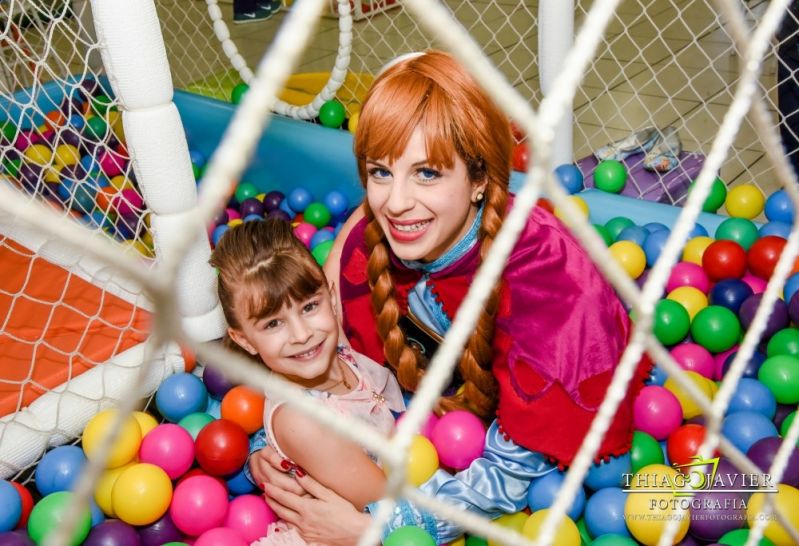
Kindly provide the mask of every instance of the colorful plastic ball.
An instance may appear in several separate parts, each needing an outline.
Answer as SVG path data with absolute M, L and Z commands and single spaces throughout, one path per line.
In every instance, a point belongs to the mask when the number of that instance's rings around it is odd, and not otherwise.
M 799 357 L 799 329 L 790 327 L 781 330 L 774 334 L 767 344 L 766 351 L 768 357 L 779 355 L 787 355 Z
M 596 231 L 604 242 L 606 246 L 610 246 L 614 242 L 608 230 L 602 225 L 596 224 L 592 224 Z
M 260 193 L 258 189 L 254 184 L 247 182 L 240 182 L 236 187 L 234 195 L 236 202 L 240 205 L 249 199 L 254 199 Z
M 714 374 L 715 366 L 713 357 L 703 346 L 693 343 L 684 343 L 673 347 L 670 351 L 671 355 L 683 369 L 697 373 L 705 378 L 712 379 Z
M 766 357 L 764 354 L 759 351 L 755 351 L 752 356 L 745 365 L 743 372 L 742 377 L 747 378 L 757 379 L 759 370 Z M 721 373 L 721 379 L 725 376 L 731 365 L 733 360 L 737 353 L 737 350 L 725 358 Z
M 323 202 L 332 216 L 335 218 L 340 218 L 348 211 L 349 205 L 347 197 L 339 191 L 333 190 L 325 195 Z
M 709 296 L 709 304 L 724 307 L 737 314 L 745 301 L 754 294 L 750 286 L 742 280 L 736 279 L 725 279 L 717 283 L 711 290 Z M 744 324 L 744 328 L 748 327 Z
M 751 446 L 746 455 L 762 472 L 768 473 L 773 463 L 777 453 L 783 443 L 783 439 L 778 437 L 768 437 L 760 440 Z M 799 451 L 795 446 L 790 454 L 780 483 L 783 483 L 795 487 L 799 484 Z
M 18 527 L 23 528 L 27 525 L 28 518 L 33 508 L 34 504 L 33 496 L 28 488 L 17 482 L 13 481 L 9 482 L 16 490 L 20 498 L 22 511 L 19 520 Z
M 799 490 L 788 485 L 777 484 L 777 494 L 758 492 L 753 494 L 747 506 L 747 515 L 748 521 L 756 521 L 757 514 L 763 510 L 767 496 L 773 496 L 773 506 L 787 518 L 787 523 L 795 529 L 799 528 Z M 795 546 L 796 543 L 780 521 L 776 518 L 770 519 L 763 532 L 764 536 L 773 542 L 775 546 Z
M 263 217 L 266 211 L 264 204 L 259 200 L 253 197 L 250 197 L 241 202 L 239 206 L 240 214 L 244 217 L 252 215 Z
M 729 546 L 743 546 L 747 543 L 750 531 L 749 529 L 737 529 L 724 534 L 714 546 L 722 545 Z M 762 537 L 756 544 L 759 546 L 775 546 L 773 542 L 766 537 Z
M 106 468 L 113 468 L 121 466 L 131 461 L 137 455 L 142 439 L 141 429 L 135 417 L 129 415 L 123 422 L 105 463 Z M 118 412 L 114 408 L 104 410 L 94 416 L 87 424 L 83 432 L 82 445 L 87 458 L 94 459 L 105 437 L 111 434 Z
M 649 233 L 645 228 L 638 226 L 631 226 L 624 229 L 618 236 L 617 241 L 629 241 L 634 243 L 639 246 L 643 247 L 648 237 Z
M 683 250 L 682 259 L 684 261 L 695 263 L 701 266 L 703 255 L 708 246 L 710 246 L 714 241 L 710 237 L 704 236 L 700 236 L 689 239 Z
M 672 393 L 678 400 L 681 408 L 683 417 L 687 420 L 702 414 L 701 407 L 675 379 L 670 377 L 664 384 L 664 387 Z M 707 399 L 712 399 L 715 392 L 713 382 L 697 373 L 690 371 L 685 372 L 687 378 L 698 390 L 704 394 Z
M 383 546 L 436 546 L 436 542 L 433 538 L 427 531 L 420 527 L 412 526 L 404 526 L 396 529 L 389 534 L 383 541 Z
M 667 450 L 668 458 L 671 464 L 684 465 L 692 462 L 694 457 L 698 454 L 699 448 L 704 440 L 706 431 L 704 426 L 692 423 L 688 423 L 681 426 L 676 430 L 670 434 L 667 440 Z
M 84 135 L 90 140 L 99 141 L 104 140 L 104 139 L 108 132 L 108 125 L 104 119 L 98 116 L 94 116 L 86 120 L 83 130 Z
M 237 531 L 224 527 L 218 527 L 206 531 L 197 538 L 194 542 L 194 546 L 248 546 L 249 542 L 244 540 Z
M 679 400 L 672 392 L 661 386 L 650 385 L 643 388 L 634 402 L 634 416 L 633 420 L 635 429 L 646 433 L 658 440 L 664 440 L 675 430 L 680 426 L 683 416 Z
M 248 84 L 242 82 L 235 85 L 231 93 L 231 103 L 236 105 L 240 104 L 244 96 L 249 89 Z
M 718 177 L 711 183 L 711 187 L 708 195 L 702 206 L 702 210 L 705 212 L 715 213 L 725 202 L 727 195 L 727 189 L 725 183 Z M 689 188 L 689 195 L 694 188 L 695 183 L 692 183 Z
M 303 214 L 306 222 L 311 224 L 317 228 L 321 228 L 327 225 L 331 219 L 331 213 L 323 203 L 314 202 L 309 204 L 306 208 Z
M 333 128 L 340 128 L 344 121 L 346 116 L 346 110 L 342 103 L 337 100 L 333 99 L 322 104 L 319 111 L 319 119 L 321 124 L 326 127 Z
M 0 543 L 4 546 L 36 546 L 34 542 L 29 538 L 28 533 L 24 530 L 20 529 L 15 531 L 5 532 L 0 532 Z
M 631 468 L 631 461 L 630 454 L 628 453 L 615 457 L 610 457 L 606 460 L 595 463 L 590 466 L 584 481 L 585 486 L 593 490 L 598 490 L 607 487 L 616 487 L 622 485 L 623 477 L 623 473 L 629 473 Z
M 778 436 L 777 429 L 770 419 L 759 413 L 753 412 L 737 412 L 727 415 L 724 419 L 722 425 L 722 432 L 732 444 L 741 451 L 745 453 L 759 440 L 768 437 L 774 437 Z
M 737 529 L 743 526 L 746 520 L 746 495 L 742 493 L 722 490 L 712 490 L 696 496 L 702 500 L 691 504 L 691 515 L 690 534 L 703 541 L 712 541 L 718 539 L 731 530 Z
M 591 536 L 598 537 L 612 533 L 624 537 L 630 537 L 624 519 L 624 507 L 627 495 L 620 487 L 606 487 L 597 491 L 589 497 L 586 503 L 584 519 L 587 529 Z
M 514 144 L 512 150 L 511 162 L 513 170 L 521 172 L 526 172 L 528 168 L 530 152 L 528 144 L 525 140 Z
M 223 419 L 227 419 L 241 426 L 247 435 L 252 434 L 263 427 L 263 416 L 265 400 L 263 395 L 247 386 L 240 385 L 234 387 L 225 394 L 221 404 L 221 415 Z
M 742 218 L 728 218 L 721 223 L 717 228 L 715 234 L 716 240 L 724 240 L 733 241 L 739 244 L 745 251 L 749 249 L 754 242 L 760 237 L 757 226 L 752 221 Z
M 310 248 L 313 249 L 317 247 L 320 244 L 327 241 L 334 241 L 335 236 L 332 230 L 328 229 L 319 229 L 313 236 L 310 241 Z
M 166 472 L 170 479 L 176 479 L 185 473 L 191 466 L 194 460 L 194 440 L 188 431 L 177 424 L 166 423 L 160 425 L 153 430 L 142 440 L 138 459 L 143 463 L 148 463 L 158 466 Z
M 263 199 L 263 204 L 267 213 L 279 209 L 280 205 L 286 196 L 282 192 L 275 190 L 266 193 Z
M 572 194 L 577 193 L 583 189 L 584 179 L 583 174 L 577 166 L 573 164 L 562 164 L 555 169 L 555 174 L 561 184 L 567 193 Z
M 332 249 L 334 242 L 333 240 L 327 240 L 315 246 L 312 250 L 312 254 L 314 258 L 320 266 L 324 266 L 325 263 Z
M 234 384 L 226 378 L 219 368 L 212 366 L 206 366 L 203 370 L 202 380 L 210 396 L 220 401 L 228 391 L 233 388 Z
M 528 506 L 532 512 L 543 509 L 550 508 L 557 498 L 565 480 L 565 476 L 563 472 L 554 470 L 543 476 L 534 479 L 528 488 L 527 499 Z M 586 498 L 585 491 L 580 487 L 572 503 L 568 509 L 567 514 L 571 519 L 575 520 L 579 519 L 585 506 Z
M 681 286 L 691 286 L 705 293 L 708 292 L 710 285 L 707 275 L 700 265 L 692 262 L 683 262 L 678 263 L 673 267 L 666 285 L 666 292 L 670 292 Z
M 771 392 L 778 403 L 783 404 L 795 404 L 799 403 L 799 360 L 795 356 L 783 354 L 779 354 L 770 357 L 765 360 L 758 371 L 758 380 Z
M 689 511 L 682 511 L 673 505 L 674 494 L 655 491 L 651 492 L 640 490 L 653 489 L 660 489 L 660 484 L 667 480 L 674 481 L 678 473 L 675 469 L 664 465 L 651 465 L 641 469 L 640 474 L 646 477 L 646 480 L 637 480 L 634 476 L 631 481 L 632 487 L 636 492 L 627 494 L 625 505 L 625 517 L 629 531 L 638 542 L 647 546 L 656 546 L 667 524 L 674 519 L 679 521 L 677 533 L 675 537 L 675 542 L 683 539 L 687 533 L 690 522 L 690 516 Z M 662 516 L 654 518 L 646 517 L 654 512 L 652 506 L 656 507 L 656 514 Z
M 789 323 L 789 315 L 788 306 L 783 300 L 777 299 L 772 308 L 761 337 L 762 340 L 768 340 L 779 331 L 785 329 Z M 754 294 L 745 299 L 738 312 L 743 328 L 748 330 L 761 303 L 763 294 Z
M 594 183 L 597 189 L 611 193 L 620 193 L 626 184 L 627 174 L 627 170 L 623 163 L 619 161 L 611 159 L 600 161 L 593 173 Z
M 652 267 L 659 257 L 665 245 L 667 240 L 670 235 L 670 231 L 666 229 L 667 230 L 659 230 L 654 232 L 650 232 L 643 244 L 643 248 L 646 258 L 647 266 Z
M 120 467 L 105 470 L 100 476 L 95 487 L 94 494 L 94 500 L 103 513 L 109 517 L 116 517 L 113 505 L 113 499 L 112 495 L 114 486 L 117 480 L 122 473 L 137 463 L 130 463 Z
M 690 331 L 694 341 L 698 343 L 713 353 L 721 352 L 729 349 L 738 341 L 741 331 L 740 324 L 736 315 L 726 307 L 711 305 L 701 310 L 694 319 L 690 327 Z
M 249 494 L 255 490 L 254 484 L 247 478 L 247 474 L 245 472 L 246 465 L 239 472 L 226 479 L 226 487 L 232 497 L 236 497 L 234 496 Z
M 779 222 L 790 225 L 794 220 L 794 216 L 793 205 L 786 191 L 782 189 L 773 193 L 766 199 L 764 211 L 767 218 L 773 222 Z
M 646 256 L 642 248 L 633 242 L 620 240 L 616 242 L 609 247 L 610 252 L 617 262 L 631 278 L 636 279 L 641 275 L 646 267 Z
M 224 526 L 235 531 L 249 544 L 266 535 L 269 525 L 277 521 L 278 517 L 266 503 L 262 496 L 250 495 L 242 495 L 230 501 L 229 507 L 225 521 Z
M 132 525 L 147 525 L 156 521 L 164 515 L 169 507 L 172 496 L 172 483 L 165 471 L 156 465 L 145 463 L 138 463 L 124 470 L 119 476 L 114 484 L 112 492 L 112 502 L 115 515 L 123 521 Z
M 74 486 L 87 461 L 83 451 L 78 446 L 59 446 L 47 452 L 40 461 L 35 470 L 35 483 L 40 494 L 45 496 L 55 492 L 69 490 Z
M 218 245 L 223 235 L 230 229 L 227 225 L 223 224 L 215 227 L 211 235 L 211 241 L 214 246 Z
M 109 520 L 98 524 L 92 528 L 83 546 L 139 546 L 141 541 L 135 528 L 127 523 L 117 520 Z
M 176 527 L 189 536 L 197 536 L 210 529 L 221 526 L 225 520 L 229 507 L 227 491 L 216 479 L 208 476 L 193 476 L 181 482 L 176 486 L 169 514 Z
M 773 221 L 767 223 L 760 227 L 759 232 L 759 237 L 774 236 L 780 237 L 786 239 L 789 237 L 792 229 L 792 225 L 781 222 Z
M 752 219 L 758 216 L 764 210 L 765 199 L 760 189 L 753 185 L 749 184 L 744 184 L 729 190 L 725 203 L 726 209 L 730 216 L 741 218 Z
M 608 231 L 612 238 L 615 242 L 620 234 L 625 228 L 636 225 L 630 218 L 620 216 L 612 218 L 606 222 L 604 226 Z
M 207 413 L 202 412 L 198 412 L 187 415 L 178 422 L 178 425 L 185 429 L 195 441 L 198 433 L 199 434 L 200 430 L 209 423 L 215 420 L 215 418 Z
M 763 279 L 768 280 L 771 276 L 781 253 L 786 243 L 786 240 L 775 236 L 768 236 L 758 239 L 750 248 L 747 255 L 747 261 L 750 272 Z
M 687 310 L 678 302 L 668 299 L 662 299 L 656 305 L 655 309 L 653 330 L 656 337 L 661 343 L 668 346 L 678 343 L 684 339 L 690 328 L 690 317 Z
M 599 535 L 596 539 L 590 542 L 590 546 L 638 546 L 638 543 L 630 537 L 615 533 Z M 625 525 L 625 532 L 628 532 Z M 585 544 L 589 544 L 586 540 Z
M 747 265 L 747 255 L 743 248 L 737 242 L 725 240 L 717 240 L 708 246 L 702 256 L 702 265 L 711 281 L 715 281 L 732 278 L 740 278 L 745 274 Z
M 295 213 L 299 213 L 303 212 L 309 204 L 313 202 L 313 196 L 307 189 L 300 187 L 291 191 L 285 201 L 290 208 Z
M 160 546 L 167 543 L 181 540 L 183 535 L 173 522 L 168 512 L 157 521 L 138 530 L 141 546 Z
M 205 411 L 208 401 L 208 393 L 200 378 L 188 373 L 183 372 L 171 376 L 162 382 L 156 393 L 156 405 L 160 413 L 170 422 L 178 422 L 188 414 Z
M 745 411 L 760 413 L 769 419 L 773 419 L 777 408 L 777 402 L 774 396 L 766 386 L 756 379 L 750 378 L 741 378 L 729 402 L 726 413 L 731 414 L 736 412 Z
M 644 467 L 653 464 L 663 464 L 664 460 L 664 454 L 657 440 L 649 434 L 638 430 L 634 430 L 630 454 L 631 471 L 635 473 Z
M 21 496 L 15 487 L 11 482 L 4 480 L 0 480 L 0 507 L 3 507 L 0 511 L 0 533 L 13 530 L 21 520 L 23 511 L 23 504 Z
M 294 233 L 297 238 L 307 246 L 305 247 L 310 247 L 311 240 L 317 231 L 316 227 L 310 223 L 302 222 L 294 227 Z
M 791 407 L 791 411 L 787 414 L 780 425 L 780 436 L 784 438 L 787 434 L 791 425 L 796 417 L 797 411 Z M 778 406 L 778 412 L 782 407 L 784 406 Z
M 702 309 L 708 306 L 708 300 L 706 295 L 697 289 L 689 286 L 685 286 L 677 288 L 668 294 L 667 299 L 680 303 L 687 311 L 691 320 Z
M 555 528 L 553 540 L 549 543 L 553 546 L 576 546 L 580 545 L 580 536 L 579 531 L 575 523 L 568 516 L 563 516 L 557 523 Z M 546 520 L 551 509 L 542 509 L 529 516 L 522 529 L 522 535 L 530 539 L 537 539 Z
M 748 272 L 741 280 L 747 283 L 752 289 L 755 295 L 764 292 L 767 286 L 767 282 L 759 277 L 755 276 Z
M 468 467 L 472 461 L 482 455 L 484 446 L 486 432 L 483 423 L 473 413 L 463 410 L 456 410 L 446 414 L 439 419 L 432 432 L 432 442 L 436 448 L 441 463 L 453 469 L 460 470 Z
M 360 112 L 353 112 L 347 122 L 347 129 L 352 135 L 356 134 L 359 122 Z
M 65 490 L 47 495 L 35 505 L 29 519 L 27 528 L 29 535 L 38 546 L 42 546 L 57 530 L 65 520 L 74 503 L 73 494 Z M 71 546 L 76 546 L 84 542 L 91 529 L 91 514 L 88 508 L 79 514 L 78 520 L 75 524 L 73 533 L 67 543 Z
M 247 434 L 241 426 L 236 423 L 226 419 L 218 419 L 205 426 L 199 433 L 195 441 L 196 459 L 202 469 L 212 476 L 226 476 L 239 471 L 246 461 L 249 454 L 249 440 Z

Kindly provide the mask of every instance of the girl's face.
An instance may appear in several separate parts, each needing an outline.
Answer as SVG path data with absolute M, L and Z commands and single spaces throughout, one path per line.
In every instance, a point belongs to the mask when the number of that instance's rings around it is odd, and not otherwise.
M 485 189 L 486 182 L 472 183 L 469 179 L 465 162 L 456 153 L 453 166 L 448 169 L 434 169 L 428 161 L 424 133 L 418 126 L 414 131 L 403 154 L 392 165 L 383 159 L 366 158 L 366 169 L 368 174 L 366 187 L 368 203 L 384 232 L 393 251 L 400 259 L 430 261 L 439 257 L 458 241 L 469 229 L 477 211 L 473 203 L 477 194 Z
M 336 357 L 338 326 L 329 290 L 325 287 L 304 301 L 291 301 L 273 315 L 262 317 L 238 317 L 242 330 L 230 329 L 229 333 L 232 339 L 252 355 L 258 355 L 272 371 L 305 388 L 319 388 L 328 383 L 330 369 Z M 236 308 L 243 309 L 243 305 Z

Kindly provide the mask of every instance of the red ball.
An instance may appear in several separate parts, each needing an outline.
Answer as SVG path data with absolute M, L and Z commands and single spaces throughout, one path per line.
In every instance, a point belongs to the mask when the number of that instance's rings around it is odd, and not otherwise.
M 694 461 L 692 458 L 696 455 L 705 437 L 705 427 L 698 424 L 684 424 L 671 433 L 667 439 L 667 452 L 669 461 L 673 464 L 681 465 L 690 463 Z
M 222 485 L 226 490 L 228 489 L 227 482 L 219 477 L 211 476 L 202 469 L 200 468 L 193 468 L 188 471 L 181 476 L 175 484 L 175 488 L 183 482 L 192 477 L 197 476 L 208 476 L 212 478 Z
M 711 281 L 716 281 L 724 279 L 741 278 L 746 273 L 747 261 L 747 256 L 746 252 L 740 244 L 734 241 L 726 240 L 717 240 L 708 246 L 702 257 L 702 265 L 704 269 Z
M 21 499 L 22 512 L 17 527 L 18 529 L 22 528 L 26 528 L 28 519 L 34 506 L 34 501 L 31 493 L 26 487 L 19 483 L 11 481 L 11 485 L 16 489 Z
M 757 276 L 765 280 L 770 279 L 777 262 L 786 243 L 784 238 L 776 236 L 767 236 L 759 239 L 754 242 L 748 251 L 747 260 L 748 266 L 750 271 Z
M 526 141 L 515 144 L 512 153 L 512 168 L 517 171 L 526 172 L 528 168 L 529 154 L 528 146 Z
M 249 442 L 247 434 L 241 426 L 231 421 L 224 419 L 218 419 L 207 424 L 198 434 L 195 443 L 196 459 L 202 469 L 212 476 L 225 476 L 238 472 L 246 461 L 249 454 Z

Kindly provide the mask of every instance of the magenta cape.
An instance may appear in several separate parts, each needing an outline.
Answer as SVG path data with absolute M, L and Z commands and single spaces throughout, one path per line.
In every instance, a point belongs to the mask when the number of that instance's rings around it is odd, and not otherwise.
M 540 207 L 536 207 L 514 249 L 502 277 L 501 301 L 496 321 L 492 369 L 499 385 L 498 419 L 501 428 L 515 443 L 548 456 L 562 467 L 570 464 L 586 434 L 606 391 L 629 337 L 630 321 L 618 297 L 579 244 L 555 217 Z M 384 362 L 382 343 L 376 330 L 366 270 L 368 253 L 364 240 L 365 219 L 353 228 L 342 251 L 340 284 L 345 332 L 354 348 L 379 362 Z M 429 282 L 448 316 L 453 317 L 462 301 L 479 264 L 478 245 L 448 268 L 432 275 Z M 626 453 L 631 446 L 633 402 L 651 369 L 648 359 L 643 359 L 601 445 L 597 460 Z M 403 312 L 407 312 L 407 294 L 420 277 L 420 272 L 407 269 L 397 260 L 392 260 L 391 273 L 394 280 L 397 300 Z

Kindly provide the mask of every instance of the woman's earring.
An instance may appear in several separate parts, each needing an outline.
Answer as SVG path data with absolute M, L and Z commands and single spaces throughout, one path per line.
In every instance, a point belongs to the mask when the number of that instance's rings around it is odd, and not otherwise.
M 479 204 L 484 198 L 484 193 L 480 190 L 475 196 L 473 199 L 473 203 L 475 204 Z

